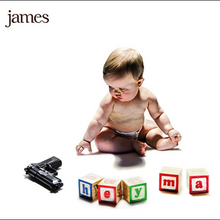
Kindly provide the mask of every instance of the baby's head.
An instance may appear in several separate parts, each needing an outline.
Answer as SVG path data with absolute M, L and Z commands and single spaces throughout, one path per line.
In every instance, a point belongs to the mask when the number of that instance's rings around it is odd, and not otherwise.
M 112 78 L 119 79 L 125 77 L 126 75 L 131 73 L 134 79 L 138 80 L 143 77 L 144 66 L 142 56 L 136 50 L 129 48 L 118 48 L 111 53 L 105 63 L 103 69 L 103 78 L 105 79 L 109 77 L 114 77 Z
M 109 91 L 112 96 L 117 99 L 123 102 L 130 101 L 135 98 L 144 80 L 143 77 L 143 73 L 144 69 L 143 60 L 140 54 L 136 50 L 128 48 L 119 48 L 112 52 L 108 58 L 104 66 L 103 71 L 103 76 L 104 80 L 109 87 Z

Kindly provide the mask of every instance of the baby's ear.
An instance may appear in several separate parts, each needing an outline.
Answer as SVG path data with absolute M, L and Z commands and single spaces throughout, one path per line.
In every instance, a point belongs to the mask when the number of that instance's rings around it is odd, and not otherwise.
M 142 83 L 143 85 L 144 78 L 140 78 L 138 81 L 138 87 L 141 87 Z

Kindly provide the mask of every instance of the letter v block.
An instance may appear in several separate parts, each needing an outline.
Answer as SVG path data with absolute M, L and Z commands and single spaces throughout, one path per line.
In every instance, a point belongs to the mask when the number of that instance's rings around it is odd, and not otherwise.
M 182 181 L 182 169 L 180 168 L 168 167 L 164 166 L 159 174 L 159 190 L 163 190 L 170 191 L 178 192 L 180 189 Z
M 129 203 L 132 203 L 147 200 L 147 184 L 144 180 L 139 177 L 134 177 L 132 178 L 128 178 L 123 180 L 123 196 L 125 200 Z
M 206 170 L 207 169 L 201 168 L 195 168 L 193 169 L 187 169 L 187 184 L 189 188 L 189 192 L 190 194 L 201 193 L 208 193 L 209 191 L 209 176 Z
M 86 198 L 86 199 L 94 201 L 95 200 L 98 198 L 98 185 L 101 181 L 103 178 L 95 174 L 91 173 L 83 177 L 78 180 L 79 188 L 79 196 L 82 197 Z
M 116 206 L 121 199 L 122 197 L 122 181 L 117 179 L 111 179 L 105 178 L 99 183 L 98 188 L 98 200 L 100 205 L 103 205 L 101 204 Z

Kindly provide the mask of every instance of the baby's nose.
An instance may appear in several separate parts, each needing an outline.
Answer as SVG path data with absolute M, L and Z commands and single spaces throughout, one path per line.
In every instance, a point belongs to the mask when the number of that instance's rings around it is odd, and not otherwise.
M 116 94 L 120 94 L 120 91 L 115 89 L 114 92 Z

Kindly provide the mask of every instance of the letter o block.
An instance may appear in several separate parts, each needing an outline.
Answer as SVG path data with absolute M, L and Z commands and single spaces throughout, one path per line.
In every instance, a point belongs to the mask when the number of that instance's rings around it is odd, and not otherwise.
M 159 190 L 161 191 L 165 190 L 166 191 L 171 191 L 178 192 L 180 189 L 182 181 L 182 169 L 180 168 L 168 167 L 164 166 L 159 174 Z
M 147 184 L 144 180 L 139 177 L 134 177 L 132 178 L 124 179 L 123 182 L 123 196 L 125 200 L 129 203 L 132 203 L 147 200 Z
M 187 169 L 187 184 L 189 188 L 189 192 L 190 194 L 203 193 L 208 193 L 209 191 L 209 176 L 206 170 L 207 169 L 201 168 L 195 168 L 193 169 Z
M 79 196 L 82 197 L 86 198 L 86 199 L 94 201 L 94 200 L 98 199 L 98 185 L 100 182 L 104 178 L 92 173 L 89 174 L 83 177 L 78 180 L 79 188 Z
M 117 179 L 109 179 L 105 178 L 99 183 L 98 188 L 98 198 L 99 204 L 116 205 L 121 200 L 122 196 L 122 181 Z

